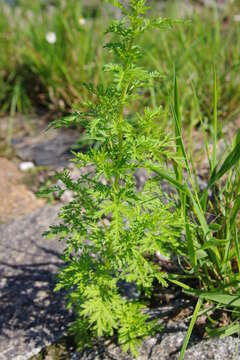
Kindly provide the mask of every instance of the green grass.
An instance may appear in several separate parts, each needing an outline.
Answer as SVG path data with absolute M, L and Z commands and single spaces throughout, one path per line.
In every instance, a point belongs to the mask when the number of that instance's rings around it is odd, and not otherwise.
M 99 46 L 99 41 L 102 36 L 102 31 L 99 31 L 99 26 L 102 30 L 102 21 L 99 17 L 86 19 L 86 24 L 81 24 L 82 13 L 81 2 L 69 1 L 64 5 L 63 1 L 58 2 L 55 8 L 46 9 L 40 2 L 34 2 L 30 4 L 26 1 L 21 1 L 19 7 L 9 8 L 1 4 L 1 8 L 0 39 L 1 45 L 0 70 L 3 75 L 0 85 L 0 102 L 1 112 L 10 111 L 13 101 L 18 103 L 16 110 L 20 112 L 27 112 L 31 107 L 37 109 L 43 107 L 50 110 L 66 111 L 74 102 L 79 103 L 84 99 L 86 92 L 82 84 L 87 81 L 99 82 L 102 52 Z M 47 35 L 50 31 L 56 34 L 56 42 L 52 44 L 47 41 Z M 16 87 L 21 89 L 16 102 Z
M 213 149 L 210 159 L 208 182 L 206 189 L 201 193 L 194 176 L 198 170 L 193 163 L 190 164 L 189 153 L 183 142 L 181 122 L 179 116 L 179 97 L 176 77 L 174 83 L 174 105 L 172 109 L 176 132 L 176 149 L 185 161 L 180 165 L 176 163 L 172 174 L 167 173 L 168 169 L 159 171 L 155 168 L 152 169 L 160 178 L 164 178 L 179 191 L 179 202 L 185 217 L 185 233 L 186 243 L 185 254 L 180 258 L 183 270 L 182 274 L 172 274 L 168 277 L 169 281 L 179 286 L 188 294 L 199 299 L 193 314 L 180 356 L 182 360 L 195 323 L 204 303 L 212 304 L 203 312 L 209 316 L 206 329 L 210 335 L 222 337 L 239 333 L 240 300 L 239 295 L 239 272 L 240 268 L 239 245 L 240 182 L 240 130 L 237 131 L 234 141 L 225 154 L 221 159 L 217 159 L 215 151 L 218 147 L 216 134 L 218 125 L 217 110 L 217 78 L 214 70 L 213 92 L 214 108 L 212 121 L 213 127 Z M 211 318 L 220 309 L 229 312 L 228 325 L 221 327 L 220 322 Z M 189 186 L 182 173 L 184 167 L 193 190 L 189 190 Z M 213 196 L 208 196 L 210 191 Z M 208 146 L 205 151 L 208 152 Z
M 0 71 L 2 75 L 0 82 L 0 112 L 26 112 L 32 109 L 44 108 L 51 111 L 66 113 L 72 106 L 76 107 L 88 98 L 88 93 L 82 84 L 91 82 L 95 85 L 106 82 L 106 75 L 102 71 L 102 64 L 110 59 L 102 50 L 101 44 L 106 21 L 103 17 L 110 11 L 102 5 L 87 7 L 76 1 L 57 1 L 56 7 L 46 8 L 43 2 L 32 2 L 21 0 L 19 7 L 1 9 L 0 30 L 0 43 L 2 51 L 0 57 Z M 183 124 L 189 124 L 191 129 L 202 121 L 206 123 L 210 131 L 214 129 L 211 125 L 212 100 L 209 96 L 213 84 L 212 71 L 214 63 L 218 77 L 218 120 L 231 120 L 237 117 L 240 111 L 239 68 L 240 27 L 233 19 L 234 10 L 230 7 L 220 12 L 215 9 L 200 9 L 195 6 L 193 14 L 188 17 L 191 21 L 159 34 L 155 31 L 145 35 L 141 41 L 146 53 L 141 64 L 150 68 L 157 68 L 163 75 L 163 81 L 146 92 L 145 103 L 154 106 L 163 105 L 165 109 L 170 109 L 170 100 L 172 93 L 172 70 L 174 64 L 179 81 L 179 89 L 181 93 L 181 111 Z M 176 18 L 179 13 L 179 2 L 170 1 L 161 15 Z M 55 32 L 57 41 L 52 45 L 46 41 L 47 32 Z M 84 25 L 81 21 L 82 17 L 87 21 Z
M 160 87 L 155 89 L 157 99 L 158 99 L 166 105 L 166 100 L 171 88 L 171 80 L 173 64 L 175 66 L 179 82 L 179 86 L 182 96 L 181 109 L 183 122 L 195 125 L 199 123 L 199 118 L 193 96 L 193 87 L 197 95 L 199 108 L 204 121 L 209 121 L 212 113 L 212 98 L 208 96 L 211 91 L 213 82 L 212 77 L 212 70 L 214 63 L 219 80 L 218 89 L 219 95 L 219 119 L 231 120 L 238 115 L 240 110 L 239 103 L 240 96 L 239 85 L 239 59 L 237 54 L 240 43 L 240 33 L 239 24 L 232 20 L 231 10 L 224 12 L 217 12 L 213 9 L 206 9 L 200 13 L 194 12 L 189 18 L 190 22 L 176 27 L 172 31 L 168 31 L 159 35 L 153 33 L 148 35 L 144 40 L 146 51 L 145 62 L 155 67 L 166 76 Z M 173 17 L 178 16 L 177 7 L 173 13 Z

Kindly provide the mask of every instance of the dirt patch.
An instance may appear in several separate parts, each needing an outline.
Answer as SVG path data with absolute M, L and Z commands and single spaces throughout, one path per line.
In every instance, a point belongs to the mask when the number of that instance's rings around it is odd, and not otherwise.
M 23 175 L 18 169 L 16 164 L 4 158 L 0 158 L 0 218 L 0 222 L 6 222 L 11 219 L 28 214 L 32 212 L 46 203 L 43 199 L 37 199 L 35 195 L 30 191 L 27 188 L 22 182 Z

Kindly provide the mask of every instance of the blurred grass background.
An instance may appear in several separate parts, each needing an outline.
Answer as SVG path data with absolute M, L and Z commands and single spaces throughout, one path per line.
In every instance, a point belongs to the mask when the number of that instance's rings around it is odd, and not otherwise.
M 0 75 L 0 114 L 30 113 L 49 112 L 54 116 L 67 113 L 90 96 L 82 84 L 90 82 L 94 84 L 107 83 L 106 73 L 101 72 L 103 64 L 110 60 L 109 55 L 102 47 L 104 31 L 112 14 L 112 8 L 97 0 L 87 1 L 72 0 L 40 1 L 19 0 L 12 2 L 11 6 L 4 1 L 0 1 Z M 179 82 L 179 91 L 181 95 L 181 108 L 183 122 L 192 128 L 199 125 L 200 120 L 205 122 L 207 127 L 212 114 L 213 65 L 215 66 L 218 80 L 218 112 L 220 121 L 232 121 L 240 115 L 240 75 L 239 71 L 240 27 L 240 1 L 163 0 L 159 1 L 150 1 L 154 16 L 159 16 L 175 18 L 183 17 L 192 20 L 169 30 L 148 34 L 140 40 L 146 52 L 141 63 L 148 68 L 157 69 L 163 74 L 162 82 L 156 84 L 144 94 L 145 105 L 156 106 L 163 105 L 167 115 L 172 96 L 173 78 L 173 67 L 175 66 Z M 138 109 L 137 103 L 133 111 Z M 117 17 L 118 13 L 113 14 Z

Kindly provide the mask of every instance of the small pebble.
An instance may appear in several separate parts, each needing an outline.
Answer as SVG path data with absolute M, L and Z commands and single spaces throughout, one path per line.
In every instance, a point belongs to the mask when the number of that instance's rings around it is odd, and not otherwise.
M 33 168 L 34 168 L 34 164 L 31 162 L 22 162 L 21 164 L 20 162 L 19 169 L 22 171 L 27 171 Z
M 233 15 L 235 16 L 233 18 L 235 22 L 240 22 L 240 14 L 235 14 L 237 15 Z
M 63 203 L 68 203 L 72 201 L 73 199 L 74 194 L 73 192 L 69 190 L 65 190 L 60 199 Z

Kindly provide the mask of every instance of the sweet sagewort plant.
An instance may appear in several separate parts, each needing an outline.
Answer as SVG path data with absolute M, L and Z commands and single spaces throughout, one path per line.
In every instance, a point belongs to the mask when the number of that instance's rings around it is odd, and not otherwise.
M 60 210 L 61 224 L 52 227 L 45 235 L 58 235 L 66 244 L 64 255 L 65 265 L 59 275 L 57 289 L 64 288 L 68 290 L 68 305 L 74 309 L 76 319 L 72 328 L 80 345 L 90 344 L 96 337 L 117 335 L 118 341 L 125 351 L 130 350 L 134 354 L 142 338 L 150 334 L 158 327 L 155 322 L 147 321 L 145 309 L 153 288 L 153 282 L 158 281 L 163 287 L 167 285 L 164 275 L 154 259 L 156 251 L 168 256 L 170 251 L 181 254 L 183 246 L 178 240 L 184 226 L 181 209 L 177 209 L 174 203 L 163 194 L 158 181 L 151 175 L 141 191 L 137 191 L 135 174 L 138 169 L 147 169 L 150 175 L 153 164 L 163 164 L 169 161 L 180 161 L 173 147 L 174 143 L 168 136 L 160 131 L 162 109 L 145 109 L 140 113 L 130 116 L 131 103 L 140 102 L 144 92 L 161 74 L 155 71 L 151 73 L 137 65 L 143 50 L 136 44 L 140 35 L 154 28 L 164 29 L 172 26 L 173 21 L 166 19 L 149 19 L 144 16 L 147 10 L 144 0 L 130 0 L 126 6 L 119 1 L 111 1 L 123 12 L 123 18 L 112 23 L 106 32 L 107 38 L 112 37 L 104 46 L 110 51 L 114 62 L 106 65 L 104 71 L 112 73 L 113 82 L 108 87 L 88 85 L 88 90 L 94 95 L 95 101 L 84 104 L 84 111 L 78 111 L 71 116 L 55 122 L 54 127 L 70 126 L 77 123 L 83 124 L 89 138 L 96 146 L 91 147 L 87 154 L 75 153 L 74 161 L 79 168 L 85 167 L 90 170 L 74 182 L 67 170 L 57 175 L 64 185 L 64 189 L 55 187 L 51 190 L 62 192 L 66 189 L 73 191 L 74 199 Z M 122 287 L 124 283 L 132 283 L 138 289 L 138 296 L 133 299 L 126 297 Z
M 125 6 L 119 1 L 110 2 L 122 10 L 123 18 L 112 23 L 106 32 L 109 40 L 104 47 L 112 53 L 113 63 L 105 65 L 104 70 L 112 75 L 113 82 L 108 87 L 87 85 L 94 101 L 83 104 L 83 110 L 53 123 L 55 127 L 70 126 L 77 123 L 84 126 L 89 140 L 93 145 L 87 153 L 75 153 L 74 161 L 79 168 L 84 168 L 84 174 L 75 182 L 67 170 L 57 175 L 65 187 L 54 187 L 48 191 L 58 191 L 60 195 L 66 190 L 71 190 L 74 194 L 73 200 L 61 209 L 60 216 L 62 222 L 57 226 L 52 226 L 46 235 L 57 236 L 67 244 L 64 253 L 65 265 L 60 273 L 56 290 L 63 288 L 67 290 L 69 307 L 73 307 L 76 317 L 72 330 L 76 335 L 79 346 L 91 343 L 99 337 L 116 335 L 125 352 L 130 349 L 135 356 L 141 339 L 159 329 L 157 323 L 148 319 L 146 308 L 157 281 L 164 287 L 170 282 L 180 287 L 188 295 L 198 299 L 180 355 L 182 360 L 194 325 L 199 314 L 203 314 L 210 320 L 206 329 L 210 335 L 226 336 L 240 332 L 240 290 L 239 285 L 240 257 L 239 234 L 240 184 L 240 129 L 228 153 L 217 162 L 217 78 L 214 70 L 213 123 L 213 149 L 211 154 L 206 132 L 203 127 L 207 155 L 209 162 L 209 178 L 205 190 L 200 192 L 196 169 L 186 149 L 182 138 L 181 119 L 177 81 L 174 76 L 174 100 L 172 106 L 172 113 L 175 126 L 175 137 L 174 141 L 161 130 L 162 109 L 143 109 L 141 113 L 132 114 L 135 102 L 140 102 L 146 91 L 162 75 L 157 72 L 149 72 L 139 66 L 139 60 L 143 51 L 137 44 L 140 35 L 154 28 L 164 29 L 172 26 L 173 21 L 166 19 L 149 19 L 144 16 L 147 10 L 144 0 L 130 0 Z M 157 252 L 167 256 L 179 257 L 182 271 L 175 274 L 162 272 L 154 258 Z M 148 170 L 149 176 L 143 188 L 136 190 L 135 173 L 140 169 Z M 159 179 L 165 179 L 175 190 L 176 196 L 169 197 L 161 191 Z M 128 282 L 137 288 L 137 296 L 127 297 L 123 287 Z M 221 322 L 216 316 L 220 309 L 228 313 L 228 324 L 221 327 Z

